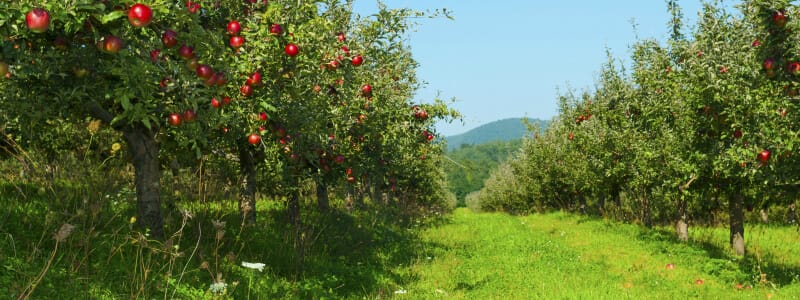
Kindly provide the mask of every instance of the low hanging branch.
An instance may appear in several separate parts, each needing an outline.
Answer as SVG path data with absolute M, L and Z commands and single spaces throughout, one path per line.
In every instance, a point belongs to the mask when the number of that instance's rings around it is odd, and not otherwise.
M 693 174 L 689 181 L 684 184 L 680 186 L 679 185 L 679 190 L 683 192 L 684 191 L 689 188 L 689 187 L 697 178 L 697 176 Z

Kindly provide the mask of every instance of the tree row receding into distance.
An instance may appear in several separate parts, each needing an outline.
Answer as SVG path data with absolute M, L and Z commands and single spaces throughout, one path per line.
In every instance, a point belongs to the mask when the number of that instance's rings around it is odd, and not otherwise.
M 630 62 L 619 63 L 610 56 L 591 91 L 566 93 L 559 97 L 560 113 L 543 134 L 536 134 L 527 140 L 517 158 L 503 166 L 488 180 L 485 188 L 466 201 L 479 204 L 484 209 L 521 213 L 551 209 L 564 209 L 612 216 L 646 225 L 674 223 L 680 240 L 688 240 L 688 223 L 709 224 L 728 221 L 730 228 L 730 244 L 738 255 L 745 254 L 744 235 L 745 211 L 761 210 L 764 220 L 770 207 L 788 207 L 788 214 L 793 217 L 793 204 L 800 182 L 800 50 L 800 7 L 781 0 L 751 0 L 740 3 L 733 12 L 714 3 L 706 4 L 691 31 L 684 28 L 682 11 L 675 1 L 666 1 L 670 15 L 670 38 L 665 42 L 645 38 L 632 45 Z

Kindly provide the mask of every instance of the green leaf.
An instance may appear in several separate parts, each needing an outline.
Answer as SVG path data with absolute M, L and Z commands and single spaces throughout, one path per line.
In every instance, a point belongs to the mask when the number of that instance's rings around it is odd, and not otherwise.
M 132 105 L 128 96 L 127 95 L 124 95 L 120 96 L 120 103 L 123 108 L 123 110 L 128 111 L 132 109 Z
M 274 112 L 278 110 L 273 106 L 264 101 L 261 101 L 260 103 L 260 107 L 265 111 Z
M 150 120 L 149 118 L 146 118 L 142 119 L 142 122 L 144 126 L 148 129 L 152 129 L 151 122 L 150 124 Z
M 126 12 L 124 11 L 115 11 L 105 15 L 101 18 L 101 22 L 102 24 L 106 24 L 110 22 L 120 18 L 126 14 Z

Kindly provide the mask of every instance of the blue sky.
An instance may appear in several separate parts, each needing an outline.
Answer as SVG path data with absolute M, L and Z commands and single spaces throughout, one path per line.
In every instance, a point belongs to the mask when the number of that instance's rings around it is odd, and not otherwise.
M 498 1 L 456 0 L 427 1 L 423 0 L 386 0 L 385 4 L 392 8 L 406 7 L 424 11 L 439 8 L 447 8 L 456 19 L 420 19 L 415 31 L 409 37 L 414 57 L 421 65 L 416 74 L 428 84 L 415 95 L 418 102 L 428 102 L 438 94 L 443 99 L 457 99 L 452 105 L 464 115 L 463 122 L 443 123 L 437 124 L 437 130 L 444 135 L 458 134 L 491 121 L 513 117 L 549 119 L 556 115 L 558 90 L 564 91 L 568 87 L 580 90 L 591 88 L 600 68 L 606 61 L 605 47 L 609 48 L 615 58 L 629 62 L 629 46 L 639 38 L 655 38 L 664 42 L 669 34 L 668 21 L 669 17 L 664 0 L 556 1 L 507 0 Z M 678 1 L 683 10 L 687 25 L 692 26 L 703 4 L 697 0 Z M 375 11 L 376 2 L 372 0 L 356 0 L 354 10 L 364 16 Z

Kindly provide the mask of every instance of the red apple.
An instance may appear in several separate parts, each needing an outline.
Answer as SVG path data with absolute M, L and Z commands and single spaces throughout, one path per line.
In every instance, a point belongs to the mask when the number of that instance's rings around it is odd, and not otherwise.
M 571 132 L 569 132 L 568 137 L 569 140 L 573 140 L 574 138 L 574 134 Z
M 428 141 L 432 141 L 434 138 L 434 136 L 432 134 L 428 133 L 426 137 Z
M 50 23 L 50 17 L 49 13 L 45 10 L 41 8 L 35 8 L 26 14 L 26 24 L 29 30 L 38 33 L 42 33 L 48 30 Z
M 229 105 L 231 102 L 231 98 L 226 96 L 224 98 L 223 96 L 222 104 L 225 105 Z
M 193 51 L 194 51 L 193 47 L 183 44 L 178 50 L 178 55 L 185 59 L 191 59 L 195 56 Z
M 227 80 L 224 72 L 221 71 L 216 73 L 212 76 L 212 78 L 216 77 L 216 84 L 219 86 L 224 86 L 227 82 Z
M 291 57 L 293 57 L 297 55 L 299 53 L 299 49 L 297 45 L 292 43 L 285 45 L 285 53 Z
M 261 139 L 260 135 L 253 133 L 248 136 L 248 142 L 252 145 L 257 145 L 261 140 Z
M 784 27 L 786 25 L 787 21 L 787 17 L 784 10 L 776 10 L 772 15 L 772 20 L 774 25 L 780 28 Z
M 789 63 L 787 66 L 787 72 L 792 75 L 796 75 L 800 74 L 800 62 L 797 62 L 796 61 Z
M 199 65 L 198 59 L 196 58 L 192 58 L 188 60 L 187 59 L 186 64 L 188 69 L 191 70 L 196 70 Z
M 211 103 L 212 107 L 216 108 L 220 108 L 222 106 L 219 100 L 216 99 L 216 97 L 214 97 L 211 99 Z
M 278 137 L 282 137 L 286 136 L 286 129 L 284 127 L 278 126 L 279 127 L 275 128 L 275 135 Z
M 335 163 L 340 164 L 344 163 L 345 159 L 346 158 L 342 155 L 338 155 L 334 160 Z
M 734 138 L 738 139 L 742 137 L 742 131 L 739 129 L 735 129 L 733 135 Z
M 229 41 L 230 46 L 235 49 L 237 49 L 241 47 L 244 43 L 244 38 L 240 36 L 232 36 Z
M 275 23 L 270 26 L 270 33 L 276 35 L 281 35 L 283 31 L 283 30 L 280 24 Z
M 326 64 L 326 66 L 327 68 L 333 70 L 337 69 L 339 65 L 339 61 L 337 60 L 333 60 Z
M 757 39 L 752 42 L 752 47 L 757 47 L 761 45 L 761 42 Z
M 248 85 L 243 85 L 240 89 L 241 94 L 246 97 L 252 96 L 253 90 L 252 86 Z
M 363 57 L 360 55 L 355 55 L 351 60 L 351 64 L 354 66 L 359 66 L 363 64 Z
M 671 270 L 675 268 L 674 264 L 673 263 L 669 263 L 667 264 L 666 265 L 666 269 Z
M 344 33 L 343 32 L 339 32 L 338 34 L 337 32 L 337 40 L 340 42 L 344 42 L 346 39 L 346 37 Z
M 53 44 L 56 49 L 63 50 L 67 50 L 69 43 L 66 38 L 62 36 L 58 36 L 53 40 Z
M 424 110 L 420 110 L 415 113 L 415 117 L 421 120 L 426 120 L 428 117 L 428 113 Z
M 187 10 L 191 13 L 195 13 L 201 8 L 200 4 L 192 2 L 193 1 L 187 1 L 186 4 Z
M 160 49 L 155 49 L 150 51 L 150 57 L 152 62 L 155 63 L 157 62 L 160 57 L 161 51 Z
M 160 80 L 159 86 L 163 89 L 167 88 L 171 82 L 172 81 L 171 78 L 167 77 L 165 77 Z
M 765 149 L 758 153 L 757 159 L 763 164 L 769 163 L 768 162 L 772 153 L 768 150 Z
M 171 29 L 167 29 L 162 35 L 161 40 L 162 38 L 162 42 L 165 47 L 166 48 L 170 48 L 174 47 L 177 43 L 177 33 Z
M 168 117 L 168 123 L 173 126 L 180 126 L 182 122 L 181 115 L 177 113 L 171 113 Z
M 113 54 L 117 53 L 121 50 L 123 46 L 123 42 L 119 37 L 112 35 L 106 35 L 102 43 L 102 50 L 107 53 Z
M 268 120 L 268 116 L 267 113 L 262 111 L 262 112 L 259 113 L 259 117 L 261 121 L 265 121 L 264 122 Z
M 767 71 L 773 70 L 775 62 L 775 60 L 771 58 L 768 58 L 763 61 L 763 68 Z
M 362 86 L 361 91 L 363 95 L 370 95 L 372 91 L 372 89 L 371 85 L 367 84 L 366 84 Z
M 246 85 L 255 86 L 261 85 L 262 81 L 262 76 L 260 72 L 261 71 L 257 71 L 253 73 L 247 78 L 245 83 Z
M 128 18 L 130 23 L 135 27 L 145 27 L 151 23 L 153 14 L 151 8 L 146 5 L 139 3 L 135 3 L 128 11 Z
M 192 122 L 196 120 L 197 115 L 195 111 L 195 110 L 190 108 L 190 109 L 185 110 L 183 114 L 183 120 L 185 120 L 187 122 Z
M 702 279 L 697 279 L 695 282 L 695 284 L 699 286 L 699 285 L 703 285 L 704 284 L 704 280 Z
M 205 79 L 206 79 L 210 78 L 213 74 L 213 70 L 209 65 L 205 64 L 201 64 L 197 66 L 195 70 L 198 77 Z
M 240 23 L 236 20 L 231 20 L 227 25 L 227 33 L 232 36 L 234 36 L 238 35 L 241 31 L 241 27 Z

